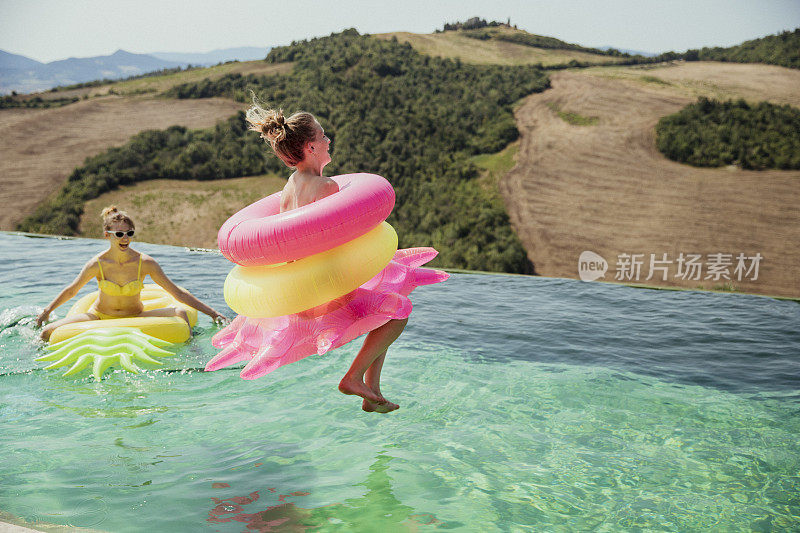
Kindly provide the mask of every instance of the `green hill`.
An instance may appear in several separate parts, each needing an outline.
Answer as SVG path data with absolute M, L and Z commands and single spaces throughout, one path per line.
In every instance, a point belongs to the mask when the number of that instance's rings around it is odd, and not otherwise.
M 507 23 L 496 21 L 487 21 L 478 17 L 472 17 L 464 22 L 445 23 L 443 30 L 436 30 L 435 34 L 454 32 L 460 32 L 470 38 L 487 41 L 493 40 L 510 42 L 541 49 L 567 50 L 579 51 L 598 55 L 629 56 L 615 49 L 603 50 L 585 47 L 560 40 L 556 38 L 531 34 L 523 30 L 519 30 L 516 25 L 512 26 L 509 19 Z
M 523 96 L 550 86 L 543 71 L 529 67 L 475 65 L 422 55 L 407 44 L 361 36 L 353 29 L 342 33 L 271 50 L 266 62 L 274 64 L 294 63 L 291 74 L 255 75 L 229 74 L 216 79 L 178 85 L 164 94 L 168 97 L 183 98 L 230 97 L 245 103 L 251 90 L 268 102 L 287 111 L 305 109 L 317 115 L 333 141 L 333 163 L 326 169 L 329 175 L 368 170 L 385 176 L 395 187 L 398 201 L 389 221 L 397 228 L 401 246 L 433 246 L 440 250 L 439 265 L 490 271 L 531 272 L 526 253 L 512 229 L 501 198 L 480 179 L 481 171 L 471 160 L 475 155 L 497 153 L 519 136 L 510 107 Z M 188 131 L 179 127 L 140 133 L 128 144 L 90 159 L 70 176 L 68 186 L 19 226 L 26 231 L 76 230 L 84 202 L 122 184 L 157 178 L 204 180 L 288 171 L 274 156 L 264 157 L 269 148 L 254 133 L 246 132 L 241 114 L 211 130 Z
M 505 26 L 473 30 L 452 30 L 430 34 L 419 34 L 404 32 L 397 32 L 375 35 L 374 38 L 390 40 L 394 38 L 402 42 L 407 42 L 420 53 L 436 57 L 458 59 L 466 63 L 506 65 L 540 65 L 545 67 L 571 64 L 615 64 L 626 60 L 625 56 L 582 47 L 548 37 L 543 37 Z
M 716 47 L 689 50 L 682 56 L 688 61 L 715 61 L 749 63 L 767 63 L 792 68 L 800 68 L 800 27 L 792 31 L 786 31 L 782 33 L 748 41 L 736 46 L 726 48 Z
M 468 37 L 480 40 L 494 40 L 510 42 L 536 48 L 559 50 L 566 50 L 577 51 L 600 56 L 629 56 L 614 49 L 610 49 L 606 51 L 594 48 L 590 48 L 575 44 L 566 42 L 553 37 L 542 36 L 519 30 L 503 27 L 490 27 L 490 28 L 466 30 L 460 30 Z

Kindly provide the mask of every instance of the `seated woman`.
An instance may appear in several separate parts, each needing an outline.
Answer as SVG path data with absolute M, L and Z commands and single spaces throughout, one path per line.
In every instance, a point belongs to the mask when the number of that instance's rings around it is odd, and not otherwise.
M 93 278 L 98 278 L 99 297 L 89 311 L 50 323 L 41 332 L 41 339 L 48 340 L 53 330 L 64 324 L 84 321 L 149 316 L 177 316 L 188 321 L 185 309 L 173 307 L 144 311 L 140 295 L 145 277 L 150 274 L 152 280 L 163 288 L 177 300 L 208 315 L 214 320 L 227 320 L 224 316 L 172 282 L 153 258 L 130 248 L 130 243 L 135 231 L 134 223 L 127 214 L 112 206 L 102 210 L 104 236 L 109 242 L 109 249 L 90 259 L 84 266 L 78 277 L 59 294 L 38 316 L 36 325 L 41 327 L 52 311 L 75 296 L 82 287 Z

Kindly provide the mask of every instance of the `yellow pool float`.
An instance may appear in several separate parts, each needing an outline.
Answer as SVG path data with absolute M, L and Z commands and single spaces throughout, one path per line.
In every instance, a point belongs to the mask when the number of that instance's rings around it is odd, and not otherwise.
M 116 365 L 136 374 L 140 370 L 134 361 L 140 361 L 162 365 L 155 357 L 174 356 L 173 352 L 163 349 L 167 345 L 185 342 L 190 338 L 192 328 L 197 322 L 197 310 L 179 302 L 158 285 L 146 284 L 140 294 L 145 311 L 170 307 L 182 307 L 187 313 L 189 323 L 178 317 L 134 317 L 88 321 L 66 324 L 52 331 L 47 349 L 52 352 L 35 360 L 40 361 L 53 361 L 46 369 L 71 365 L 64 375 L 72 375 L 91 364 L 94 377 L 99 380 L 108 367 Z M 78 300 L 70 309 L 66 316 L 87 312 L 98 298 L 98 291 L 94 291 Z
M 229 306 L 238 314 L 253 318 L 277 317 L 300 312 L 333 300 L 351 292 L 368 281 L 383 270 L 397 252 L 398 238 L 394 228 L 386 222 L 382 222 L 370 231 L 346 243 L 330 249 L 298 260 L 271 265 L 251 266 L 236 265 L 227 277 L 224 286 L 224 297 Z
M 157 284 L 145 284 L 141 294 L 141 299 L 145 310 L 150 310 L 171 307 L 180 307 L 186 310 L 189 321 L 189 325 L 179 317 L 134 317 L 80 322 L 63 325 L 55 329 L 52 333 L 49 341 L 51 345 L 73 337 L 84 332 L 102 328 L 119 327 L 134 327 L 146 334 L 171 343 L 181 343 L 186 341 L 190 338 L 191 330 L 197 323 L 197 310 L 179 302 Z M 88 312 L 98 297 L 99 291 L 93 291 L 80 299 L 68 310 L 67 317 Z

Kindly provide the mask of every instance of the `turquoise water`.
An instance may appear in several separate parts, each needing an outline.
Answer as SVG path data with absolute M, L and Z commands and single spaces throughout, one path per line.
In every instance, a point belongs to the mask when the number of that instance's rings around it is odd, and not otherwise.
M 386 416 L 361 412 L 359 402 L 335 389 L 361 343 L 357 341 L 322 357 L 310 357 L 252 382 L 239 379 L 237 368 L 205 373 L 199 370 L 215 352 L 209 341 L 216 329 L 204 315 L 193 337 L 164 368 L 135 375 L 115 370 L 97 384 L 91 378 L 67 379 L 31 360 L 42 351 L 35 344 L 31 317 L 75 276 L 86 259 L 103 248 L 103 241 L 40 239 L 0 233 L 0 505 L 0 510 L 27 522 L 71 525 L 110 531 L 434 531 L 607 531 L 800 530 L 800 305 L 754 296 L 641 290 L 603 284 L 543 278 L 455 274 L 446 283 L 418 289 L 411 297 L 416 307 L 406 330 L 390 351 L 383 370 L 383 393 L 402 408 Z M 134 246 L 156 257 L 171 278 L 219 309 L 226 309 L 220 290 L 230 265 L 219 255 L 140 243 Z

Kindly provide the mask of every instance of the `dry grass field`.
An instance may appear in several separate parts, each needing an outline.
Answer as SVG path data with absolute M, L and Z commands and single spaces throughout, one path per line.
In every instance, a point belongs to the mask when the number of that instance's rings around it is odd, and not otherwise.
M 219 98 L 196 100 L 176 100 L 160 98 L 156 95 L 175 85 L 205 79 L 216 79 L 230 73 L 270 75 L 291 72 L 293 63 L 267 64 L 263 60 L 228 63 L 212 67 L 65 91 L 39 93 L 42 98 L 81 97 L 82 101 L 62 107 L 46 109 L 0 109 L 0 186 L 0 230 L 11 230 L 45 198 L 59 189 L 74 168 L 83 163 L 85 158 L 99 153 L 110 147 L 123 144 L 134 134 L 147 129 L 163 129 L 175 124 L 195 128 L 209 127 L 244 108 L 242 104 Z
M 0 109 L 0 190 L 0 230 L 11 230 L 43 200 L 61 188 L 70 173 L 88 157 L 122 144 L 135 134 L 145 129 L 163 129 L 175 124 L 193 128 L 209 127 L 243 109 L 243 104 L 219 98 L 196 100 L 171 100 L 149 96 L 141 97 L 106 96 L 94 98 L 57 108 L 41 109 Z
M 766 65 L 711 63 L 680 63 L 659 68 L 616 67 L 552 73 L 552 89 L 528 97 L 515 113 L 521 137 L 516 166 L 499 183 L 514 226 L 540 276 L 578 278 L 578 257 L 585 249 L 600 254 L 611 267 L 604 280 L 614 281 L 619 254 L 646 254 L 639 283 L 650 285 L 714 288 L 781 296 L 800 297 L 800 171 L 745 171 L 737 168 L 701 169 L 667 160 L 656 148 L 654 127 L 660 117 L 676 112 L 701 95 L 800 105 L 800 72 Z M 757 280 L 706 279 L 705 267 L 700 280 L 676 280 L 677 264 L 669 265 L 668 280 L 662 282 L 660 273 L 648 281 L 650 253 L 661 259 L 664 252 L 673 262 L 680 253 L 701 255 L 725 253 L 763 256 Z M 596 125 L 573 125 L 559 117 L 557 109 L 583 117 L 597 117 Z
M 590 75 L 619 80 L 634 81 L 652 88 L 663 87 L 666 94 L 672 93 L 685 95 L 695 98 L 702 96 L 719 99 L 731 99 L 742 98 L 754 102 L 765 100 L 779 104 L 789 104 L 800 108 L 800 71 L 771 65 L 710 62 L 689 62 L 677 61 L 670 63 L 662 63 L 653 65 L 594 67 L 582 71 Z
M 100 211 L 106 206 L 115 205 L 128 212 L 137 224 L 136 239 L 145 242 L 204 248 L 217 248 L 216 236 L 221 224 L 235 212 L 259 199 L 282 189 L 286 182 L 285 177 L 268 176 L 204 181 L 155 180 L 139 183 L 106 193 L 86 203 L 80 223 L 80 234 L 86 237 L 101 237 Z
M 213 80 L 220 78 L 224 75 L 238 73 L 243 75 L 252 74 L 261 75 L 278 74 L 291 72 L 294 63 L 270 64 L 260 60 L 258 61 L 232 62 L 201 69 L 189 70 L 165 75 L 140 78 L 93 87 L 89 87 L 53 92 L 45 92 L 37 95 L 43 98 L 88 97 L 104 96 L 110 94 L 125 95 L 131 95 L 163 92 L 173 86 L 184 83 L 197 82 L 207 78 Z
M 436 34 L 417 34 L 405 32 L 396 32 L 373 35 L 377 38 L 390 39 L 395 36 L 399 41 L 410 43 L 418 52 L 435 57 L 460 58 L 464 63 L 483 64 L 518 65 L 541 63 L 545 66 L 568 63 L 571 59 L 596 63 L 601 62 L 615 63 L 621 59 L 577 51 L 535 48 L 529 46 L 497 40 L 479 40 L 467 37 L 459 32 L 451 31 Z M 510 30 L 494 29 L 494 31 L 519 32 L 519 30 Z
M 43 200 L 60 189 L 70 173 L 88 157 L 100 153 L 110 147 L 123 144 L 134 134 L 147 129 L 162 129 L 175 125 L 197 128 L 209 127 L 245 108 L 242 104 L 220 98 L 193 100 L 164 99 L 156 95 L 175 85 L 205 79 L 215 79 L 230 73 L 270 75 L 291 72 L 293 63 L 268 64 L 263 61 L 228 62 L 213 67 L 125 81 L 94 87 L 37 94 L 43 98 L 81 97 L 81 101 L 63 107 L 44 109 L 0 109 L 0 201 L 0 230 L 11 230 Z

